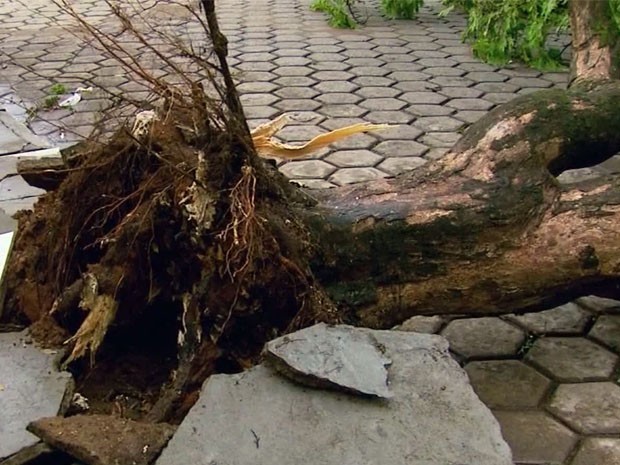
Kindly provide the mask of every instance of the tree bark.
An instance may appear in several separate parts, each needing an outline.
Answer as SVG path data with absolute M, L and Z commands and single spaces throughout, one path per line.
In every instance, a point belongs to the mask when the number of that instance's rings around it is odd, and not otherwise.
M 589 82 L 620 78 L 620 43 L 618 39 L 618 27 L 612 20 L 609 1 L 595 0 L 571 0 L 569 5 L 570 13 L 572 40 L 572 58 L 569 85 L 585 81 Z
M 567 186 L 560 185 L 555 177 L 565 170 L 594 165 L 620 151 L 620 84 L 605 84 L 590 92 L 551 90 L 525 96 L 495 110 L 475 124 L 441 161 L 395 178 L 329 190 L 316 194 L 319 203 L 313 210 L 304 212 L 322 249 L 315 259 L 314 272 L 338 305 L 349 309 L 356 324 L 374 327 L 389 327 L 411 316 L 423 314 L 492 314 L 539 309 L 549 305 L 559 304 L 584 293 L 617 291 L 620 280 L 620 177 L 614 176 Z

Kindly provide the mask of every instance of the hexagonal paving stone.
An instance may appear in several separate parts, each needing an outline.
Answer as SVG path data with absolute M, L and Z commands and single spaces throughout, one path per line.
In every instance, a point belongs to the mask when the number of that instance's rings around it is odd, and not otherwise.
M 384 98 L 395 97 L 402 92 L 397 89 L 386 87 L 365 87 L 358 90 L 354 93 L 363 98 Z
M 620 351 L 620 315 L 602 315 L 597 320 L 590 332 L 589 336 L 607 346 L 616 352 Z
M 494 72 L 474 72 L 467 73 L 466 77 L 469 79 L 474 81 L 478 83 L 483 82 L 503 82 L 507 80 L 507 76 Z
M 279 100 L 279 98 L 270 93 L 247 93 L 240 96 L 241 103 L 245 106 L 268 105 L 275 102 Z
M 280 67 L 276 67 L 272 72 L 278 75 L 284 77 L 301 76 L 307 76 L 313 73 L 315 71 L 305 66 L 284 66 Z
M 335 117 L 358 117 L 363 115 L 368 112 L 368 109 L 362 108 L 355 104 L 329 104 L 321 107 L 320 112 L 326 116 Z
M 344 168 L 339 170 L 329 178 L 329 181 L 339 185 L 344 185 L 359 182 L 369 181 L 375 179 L 386 177 L 385 173 L 374 168 L 363 167 L 365 168 Z
M 360 102 L 363 99 L 354 93 L 335 92 L 333 93 L 328 93 L 320 95 L 316 99 L 316 100 L 326 104 L 352 104 Z
M 368 149 L 376 144 L 377 140 L 374 136 L 367 134 L 357 134 L 355 135 L 341 140 L 331 145 L 331 149 Z
M 325 160 L 338 167 L 344 168 L 351 167 L 362 167 L 374 165 L 383 158 L 368 150 L 339 150 L 334 153 L 326 157 Z
M 570 335 L 581 334 L 584 330 L 590 318 L 590 314 L 585 311 L 573 302 L 553 308 L 549 310 L 521 315 L 507 315 L 506 318 L 518 324 L 531 332 L 538 334 L 555 334 Z
M 439 147 L 450 148 L 460 139 L 461 135 L 457 133 L 447 132 L 433 132 L 425 134 L 420 138 L 420 142 L 430 147 Z
M 274 80 L 275 83 L 284 87 L 308 87 L 314 85 L 317 81 L 311 78 L 302 76 L 284 76 L 286 77 L 281 77 Z
M 245 116 L 250 119 L 265 118 L 269 119 L 280 113 L 280 110 L 269 106 L 245 106 L 244 109 Z
M 333 81 L 329 82 L 321 82 L 314 86 L 314 89 L 322 93 L 336 92 L 340 93 L 341 92 L 345 93 L 350 92 L 357 90 L 359 86 L 355 84 L 348 81 Z
M 473 98 L 459 98 L 448 101 L 446 105 L 457 109 L 464 110 L 488 110 L 495 105 L 494 104 L 483 99 L 479 98 L 471 99 Z
M 488 93 L 484 95 L 485 100 L 492 102 L 496 104 L 501 104 L 510 101 L 516 97 L 516 95 L 511 93 Z
M 285 87 L 279 89 L 274 92 L 275 95 L 282 98 L 300 99 L 303 98 L 312 98 L 320 94 L 317 90 L 311 88 L 297 87 Z
M 474 123 L 487 114 L 488 113 L 484 111 L 470 110 L 463 111 L 459 111 L 451 116 L 462 121 L 470 124 Z
M 388 129 L 383 130 L 376 133 L 375 134 L 379 139 L 384 140 L 414 140 L 424 132 L 412 125 L 400 124 L 401 125 L 394 126 Z
M 389 75 L 391 71 L 385 68 L 374 66 L 366 66 L 362 67 L 354 67 L 347 70 L 357 76 L 384 76 Z
M 311 52 L 307 50 L 296 48 L 282 48 L 278 47 L 277 49 L 272 52 L 274 54 L 278 56 L 284 57 L 293 56 L 293 57 L 298 56 L 306 56 L 310 54 Z
M 450 98 L 475 98 L 479 97 L 484 93 L 480 90 L 475 88 L 475 85 L 474 88 L 462 87 L 450 87 L 443 89 L 441 89 L 440 93 Z
M 437 147 L 430 149 L 423 157 L 429 160 L 438 160 L 442 158 L 449 150 L 448 148 L 442 147 Z
M 368 98 L 360 103 L 360 107 L 361 106 L 370 110 L 386 111 L 393 110 L 398 110 L 408 105 L 404 102 L 395 98 Z
M 312 68 L 317 71 L 344 71 L 349 70 L 351 66 L 341 61 L 329 61 L 319 60 L 321 61 L 315 61 L 309 65 Z M 318 59 L 314 55 L 310 57 L 316 60 Z M 335 56 L 332 60 L 336 60 Z
M 319 44 L 317 45 L 311 45 L 307 47 L 306 46 L 306 50 L 317 53 L 336 53 L 341 51 L 345 49 L 342 46 L 329 44 Z
M 482 91 L 486 93 L 512 93 L 517 92 L 520 88 L 513 84 L 502 82 L 484 82 L 475 85 L 474 88 Z
M 419 157 L 429 150 L 427 147 L 419 143 L 412 140 L 389 140 L 379 143 L 374 149 L 374 151 L 386 157 Z
M 370 113 L 366 114 L 364 118 L 368 121 L 379 124 L 389 124 L 402 125 L 410 123 L 411 121 L 415 119 L 412 115 L 402 111 L 371 111 Z
M 542 73 L 536 69 L 524 67 L 525 66 L 520 66 L 515 68 L 503 68 L 498 70 L 498 72 L 507 76 L 514 77 L 518 77 L 535 78 L 540 77 Z
M 346 81 L 354 77 L 354 75 L 348 72 L 344 71 L 318 71 L 311 76 L 318 81 L 322 82 L 327 81 Z
M 270 92 L 279 87 L 271 82 L 246 82 L 238 85 L 237 90 L 241 93 L 263 93 Z
M 275 60 L 272 62 L 279 66 L 305 66 L 309 64 L 311 60 L 305 57 L 282 57 Z
M 400 82 L 407 81 L 425 81 L 433 75 L 427 73 L 411 71 L 396 71 L 391 73 L 387 76 L 394 81 Z
M 246 71 L 271 71 L 278 67 L 274 63 L 268 62 L 245 62 L 235 65 L 235 69 Z
M 452 67 L 459 63 L 454 60 L 449 58 L 422 58 L 418 60 L 415 63 L 423 66 L 428 68 L 441 67 Z M 439 52 L 434 52 L 437 53 Z
M 390 158 L 387 158 L 378 165 L 377 168 L 391 175 L 396 175 L 413 170 L 427 163 L 426 159 L 418 157 L 394 157 Z
M 548 410 L 580 433 L 591 435 L 602 434 L 620 434 L 620 386 L 610 382 L 563 384 L 558 387 L 551 399 Z
M 620 438 L 585 438 L 579 448 L 570 465 L 616 465 L 620 464 Z
M 547 88 L 552 86 L 552 83 L 546 80 L 538 78 L 532 78 L 516 77 L 508 80 L 507 83 L 515 86 L 521 88 Z
M 263 71 L 250 71 L 246 72 L 241 72 L 239 76 L 238 76 L 242 81 L 247 82 L 265 82 L 272 81 L 278 77 L 277 75 L 271 72 Z
M 517 360 L 494 360 L 487 361 L 470 362 L 465 366 L 465 370 L 469 376 L 472 385 L 476 393 L 487 406 L 493 409 L 524 409 L 537 407 L 551 385 L 551 381 L 534 369 Z
M 440 76 L 439 77 L 435 77 L 430 80 L 430 82 L 436 84 L 441 87 L 469 87 L 474 84 L 475 81 L 464 77 Z
M 441 316 L 423 316 L 415 316 L 407 320 L 400 325 L 394 328 L 395 330 L 432 334 L 437 333 L 445 321 Z
M 608 379 L 614 371 L 618 357 L 600 346 L 584 338 L 568 337 L 545 337 L 537 340 L 526 355 L 528 361 L 560 382 L 581 382 Z
M 424 72 L 431 76 L 437 77 L 442 76 L 454 76 L 459 77 L 465 75 L 466 71 L 456 68 L 440 67 L 435 68 L 424 68 Z
M 295 161 L 286 163 L 279 168 L 281 172 L 290 178 L 323 178 L 334 172 L 337 168 L 321 160 L 304 160 L 302 161 Z
M 271 53 L 265 52 L 260 52 L 258 53 L 244 53 L 239 55 L 238 58 L 243 62 L 256 61 L 263 62 L 267 62 L 271 61 L 277 57 Z
M 414 124 L 420 128 L 427 132 L 445 132 L 456 131 L 463 126 L 463 122 L 448 116 L 430 116 L 428 117 L 421 117 L 416 120 Z
M 536 411 L 494 411 L 493 413 L 499 421 L 504 438 L 511 448 L 513 455 L 513 459 L 516 463 L 529 464 L 540 464 L 559 465 L 563 464 L 578 441 L 578 436 L 544 412 Z
M 419 104 L 414 104 L 409 106 L 404 110 L 417 116 L 447 116 L 452 114 L 456 112 L 456 109 L 441 105 Z
M 496 317 L 484 317 L 453 320 L 441 333 L 449 341 L 451 350 L 468 358 L 477 357 L 475 358 L 515 355 L 525 339 L 523 331 Z
M 391 86 L 395 81 L 387 77 L 375 76 L 359 76 L 351 81 L 361 87 L 366 86 Z
M 373 58 L 351 58 L 346 60 L 346 63 L 354 67 L 379 67 L 384 65 L 384 61 L 379 59 Z
M 404 81 L 402 82 L 397 82 L 392 86 L 400 91 L 407 92 L 437 92 L 442 87 L 432 82 L 424 81 Z
M 435 93 L 426 91 L 428 92 L 407 92 L 398 97 L 399 99 L 411 104 L 440 104 L 448 100 L 448 98 L 440 94 Z
M 590 296 L 582 297 L 577 299 L 576 302 L 583 307 L 589 310 L 599 313 L 616 313 L 620 312 L 620 301 L 615 300 L 592 295 Z
M 275 107 L 283 111 L 312 111 L 318 109 L 321 105 L 321 103 L 311 99 L 284 99 L 272 105 Z

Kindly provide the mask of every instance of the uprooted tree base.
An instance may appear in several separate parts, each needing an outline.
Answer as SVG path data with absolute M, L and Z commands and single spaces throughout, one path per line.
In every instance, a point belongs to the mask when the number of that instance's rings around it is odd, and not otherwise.
M 115 400 L 116 394 L 128 396 L 122 388 L 109 386 L 110 373 L 120 374 L 120 382 L 143 397 L 134 410 L 146 409 L 157 419 L 170 418 L 176 399 L 162 399 L 179 391 L 196 389 L 212 371 L 236 371 L 256 363 L 264 342 L 283 332 L 318 320 L 336 321 L 334 312 L 313 281 L 308 265 L 314 244 L 291 206 L 297 202 L 308 202 L 274 168 L 254 156 L 244 141 L 244 133 L 232 135 L 212 130 L 194 139 L 178 128 L 189 126 L 180 112 L 171 112 L 167 120 L 155 121 L 147 140 L 140 141 L 123 129 L 104 145 L 87 144 L 74 160 L 62 185 L 39 200 L 33 213 L 22 213 L 9 275 L 7 319 L 24 318 L 31 322 L 52 320 L 71 336 L 70 367 L 88 375 L 83 392 L 100 401 Z M 158 391 L 167 378 L 174 379 L 168 391 Z M 170 376 L 171 369 L 176 368 L 178 356 L 180 373 Z M 38 334 L 52 334 L 49 329 Z

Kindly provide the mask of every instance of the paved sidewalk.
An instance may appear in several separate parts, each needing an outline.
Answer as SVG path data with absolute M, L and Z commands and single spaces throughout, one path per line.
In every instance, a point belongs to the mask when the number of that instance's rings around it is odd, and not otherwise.
M 519 95 L 544 88 L 565 87 L 566 73 L 543 73 L 518 67 L 500 69 L 479 62 L 459 39 L 465 20 L 457 14 L 438 19 L 439 0 L 429 0 L 416 21 L 387 21 L 372 13 L 367 25 L 352 31 L 330 29 L 323 14 L 308 11 L 309 0 L 228 0 L 218 2 L 220 24 L 230 40 L 231 61 L 251 126 L 255 126 L 285 112 L 297 112 L 302 122 L 287 128 L 280 134 L 286 142 L 304 141 L 328 129 L 363 121 L 400 124 L 398 128 L 376 134 L 356 136 L 305 160 L 283 163 L 280 168 L 286 175 L 311 187 L 328 187 L 397 174 L 441 157 L 465 127 L 494 107 Z M 450 340 L 456 357 L 463 362 L 481 398 L 495 411 L 518 464 L 612 465 L 620 463 L 620 389 L 618 382 L 620 335 L 620 307 L 614 303 L 587 299 L 559 310 L 525 317 L 415 320 L 429 331 L 442 333 Z M 147 91 L 129 78 L 119 65 L 61 29 L 71 23 L 47 0 L 29 0 L 30 11 L 13 1 L 0 5 L 0 83 L 20 95 L 27 107 L 44 99 L 53 83 L 61 83 L 71 89 L 90 82 L 140 99 Z M 107 101 L 101 93 L 93 92 L 72 110 L 40 110 L 30 124 L 35 133 L 57 143 L 85 136 Z M 155 5 L 151 11 L 153 20 L 183 33 L 198 34 L 184 9 L 147 0 L 141 3 Z M 75 4 L 87 18 L 106 28 L 109 11 L 99 0 L 81 0 Z M 587 170 L 566 177 L 570 180 L 593 174 Z M 140 44 L 130 43 L 138 56 L 141 52 Z M 0 106 L 12 103 L 2 99 Z
M 590 296 L 547 311 L 517 316 L 471 318 L 415 317 L 403 324 L 400 329 L 441 334 L 449 340 L 452 352 L 465 368 L 476 392 L 484 403 L 493 411 L 501 426 L 504 437 L 511 447 L 516 465 L 568 464 L 573 465 L 617 465 L 620 461 L 620 395 L 619 376 L 620 332 L 620 302 Z
M 455 14 L 442 19 L 437 16 L 440 6 L 439 0 L 429 0 L 416 21 L 388 21 L 378 16 L 376 8 L 369 8 L 369 23 L 355 30 L 340 30 L 329 27 L 323 14 L 310 11 L 306 0 L 228 0 L 218 4 L 220 24 L 230 41 L 230 54 L 250 125 L 255 126 L 285 112 L 298 112 L 305 122 L 287 128 L 280 134 L 286 142 L 303 141 L 326 130 L 361 121 L 401 124 L 398 128 L 370 135 L 361 135 L 340 143 L 310 159 L 285 163 L 281 168 L 286 175 L 313 187 L 327 187 L 392 175 L 414 168 L 439 157 L 458 139 L 460 130 L 495 106 L 522 94 L 544 88 L 565 86 L 565 73 L 542 73 L 524 68 L 499 69 L 479 62 L 459 39 L 465 19 Z M 146 90 L 131 80 L 114 60 L 108 59 L 62 30 L 60 26 L 72 23 L 45 0 L 33 0 L 27 3 L 32 11 L 12 5 L 0 6 L 0 37 L 3 63 L 0 78 L 33 103 L 42 100 L 53 83 L 58 82 L 72 88 L 91 82 L 138 98 Z M 32 126 L 35 132 L 55 140 L 76 138 L 87 134 L 106 101 L 96 93 L 76 106 L 74 113 L 68 110 L 40 111 Z M 182 23 L 179 32 L 198 33 L 185 11 L 166 4 L 152 9 L 152 17 L 168 25 Z M 103 2 L 83 0 L 76 4 L 89 20 L 104 24 L 109 15 Z

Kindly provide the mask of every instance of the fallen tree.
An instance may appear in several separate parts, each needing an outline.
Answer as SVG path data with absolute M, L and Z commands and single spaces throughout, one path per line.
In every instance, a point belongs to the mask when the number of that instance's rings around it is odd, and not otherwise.
M 148 128 L 121 129 L 105 144 L 87 143 L 71 163 L 61 184 L 40 200 L 33 213 L 20 214 L 20 228 L 9 272 L 5 320 L 37 322 L 39 334 L 51 334 L 50 326 L 66 333 L 72 350 L 65 361 L 86 382 L 113 378 L 110 371 L 123 364 L 149 371 L 149 381 L 132 379 L 141 405 L 132 414 L 154 420 L 169 419 L 189 405 L 193 397 L 179 398 L 179 393 L 192 393 L 212 372 L 240 370 L 258 361 L 263 343 L 277 335 L 321 320 L 387 328 L 417 314 L 492 314 L 540 309 L 588 293 L 617 296 L 619 265 L 620 180 L 614 176 L 562 187 L 555 177 L 564 170 L 597 164 L 620 151 L 620 86 L 615 81 L 614 42 L 602 43 L 596 33 L 607 12 L 594 1 L 573 2 L 574 77 L 570 91 L 550 90 L 519 98 L 493 111 L 471 127 L 442 160 L 398 177 L 323 191 L 304 192 L 288 183 L 270 164 L 257 157 L 225 59 L 226 44 L 215 19 L 213 1 L 203 0 L 205 23 L 217 62 L 209 62 L 186 51 L 209 77 L 214 97 L 203 92 L 203 83 L 187 78 L 185 90 L 154 79 L 152 85 L 164 104 Z M 129 62 L 130 69 L 139 75 L 143 70 Z M 82 388 L 89 396 L 110 399 Z

